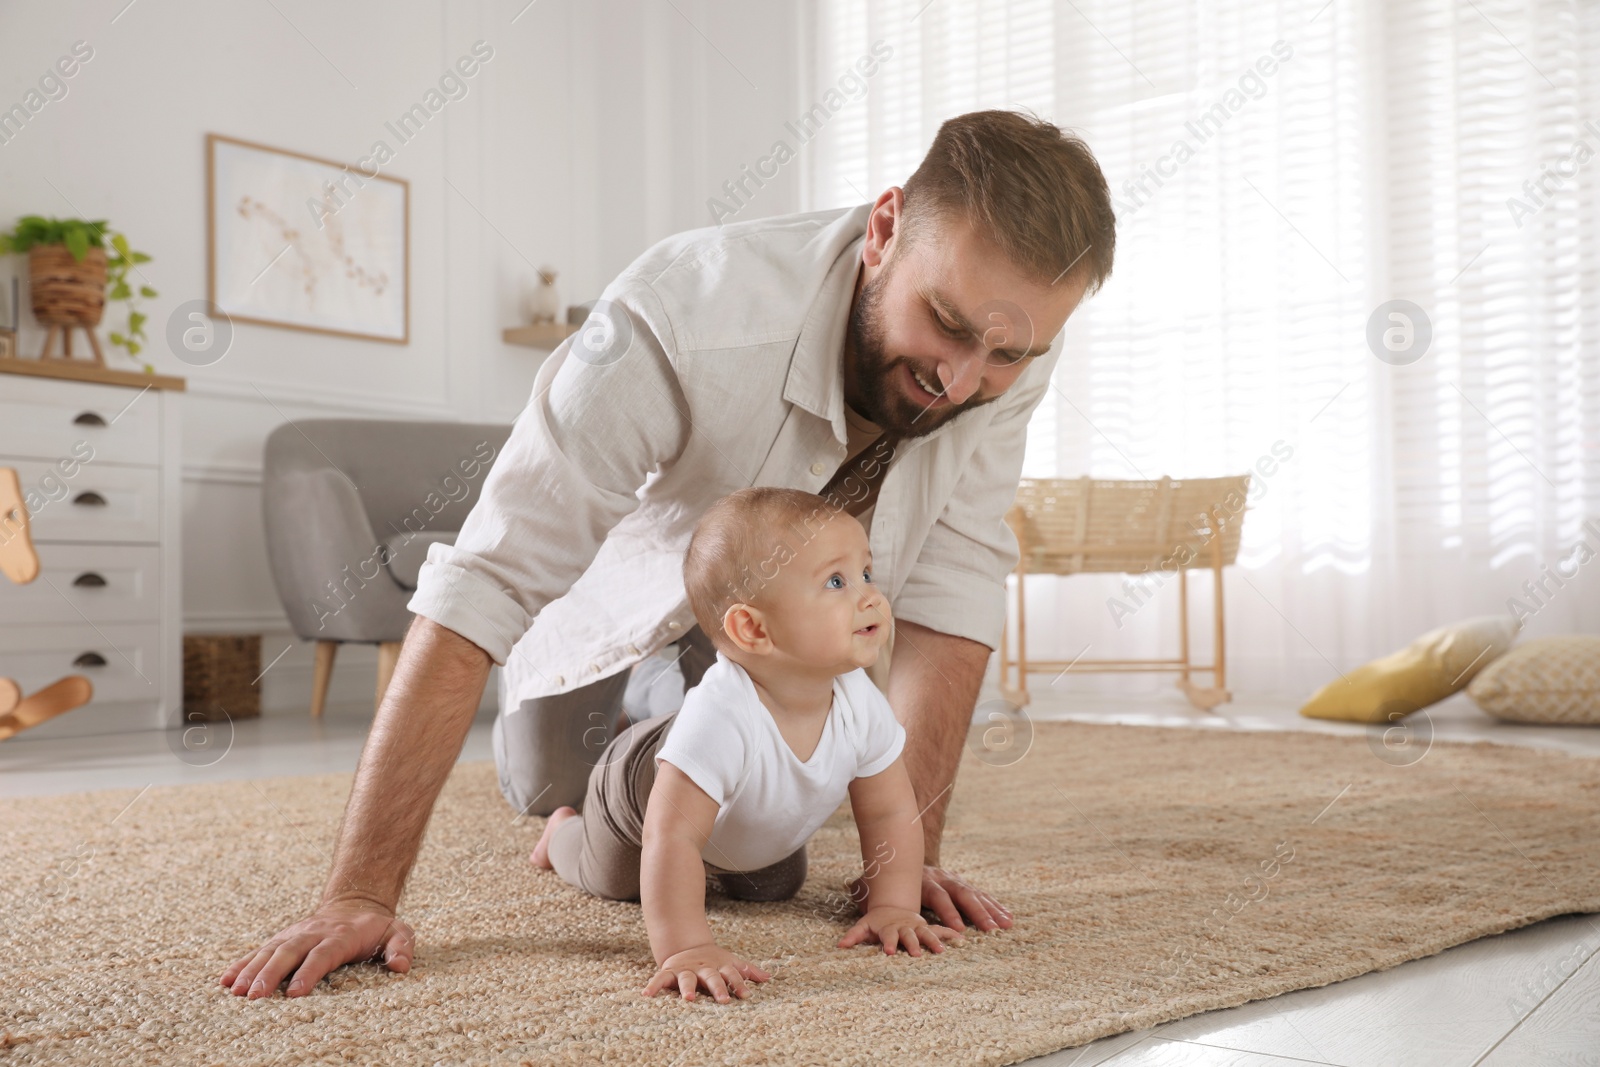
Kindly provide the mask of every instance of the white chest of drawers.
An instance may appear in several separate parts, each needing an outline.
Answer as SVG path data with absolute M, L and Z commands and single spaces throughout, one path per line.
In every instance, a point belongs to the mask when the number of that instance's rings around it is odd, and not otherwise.
M 13 585 L 0 576 L 0 677 L 13 677 L 27 694 L 70 674 L 83 674 L 94 684 L 94 700 L 21 736 L 31 738 L 163 728 L 180 724 L 182 699 L 180 407 L 183 379 L 110 371 L 89 366 L 0 359 L 0 466 L 15 467 L 30 514 L 32 538 L 41 563 L 40 576 L 26 586 Z

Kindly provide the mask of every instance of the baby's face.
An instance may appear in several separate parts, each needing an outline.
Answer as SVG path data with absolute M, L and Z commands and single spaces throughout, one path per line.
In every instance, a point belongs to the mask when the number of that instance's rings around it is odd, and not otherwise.
M 840 674 L 874 664 L 887 640 L 891 617 L 887 599 L 873 582 L 870 545 L 861 522 L 846 513 L 837 513 L 817 529 L 815 534 L 780 571 L 764 615 L 773 644 L 790 658 Z

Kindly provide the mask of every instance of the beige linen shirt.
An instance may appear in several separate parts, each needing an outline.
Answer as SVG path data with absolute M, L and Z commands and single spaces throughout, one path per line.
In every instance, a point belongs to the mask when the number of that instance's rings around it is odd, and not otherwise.
M 609 307 L 620 334 L 614 350 L 581 343 L 596 318 L 554 350 L 536 374 L 532 398 L 519 417 L 454 545 L 432 544 L 409 608 L 479 645 L 502 667 L 502 707 L 513 711 L 523 699 L 566 692 L 627 669 L 696 625 L 682 582 L 682 559 L 695 522 L 715 499 L 752 484 L 821 490 L 848 455 L 841 359 L 871 203 L 852 207 L 707 227 L 672 235 L 649 248 L 606 288 L 596 311 Z M 1029 417 L 1048 387 L 1060 349 L 1059 334 L 1046 354 L 1034 358 L 1000 399 L 959 415 L 927 436 L 901 440 L 868 518 L 875 573 L 895 616 L 997 648 L 1004 612 L 1004 580 L 1018 559 L 1017 543 L 1002 517 L 1015 498 Z

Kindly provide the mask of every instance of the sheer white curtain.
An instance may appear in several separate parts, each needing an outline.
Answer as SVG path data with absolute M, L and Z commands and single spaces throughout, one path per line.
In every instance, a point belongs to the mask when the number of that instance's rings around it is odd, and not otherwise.
M 804 155 L 809 209 L 859 202 L 910 176 L 943 118 L 978 108 L 1023 106 L 1086 137 L 1112 184 L 1120 223 L 1114 278 L 1071 319 L 1053 394 L 1037 411 L 1031 430 L 1025 476 L 1202 476 L 1257 471 L 1241 557 L 1226 581 L 1233 688 L 1298 695 L 1436 625 L 1522 603 L 1530 634 L 1600 631 L 1600 556 L 1588 563 L 1583 538 L 1600 554 L 1600 200 L 1600 4 L 1517 0 L 1354 0 L 1169 2 L 912 0 L 818 0 L 811 11 L 807 91 L 822 92 L 877 40 L 893 47 L 860 99 L 839 110 Z M 1109 610 L 1112 597 L 1134 606 L 1116 579 L 1029 579 L 1030 650 L 1038 657 L 1176 655 L 1176 596 L 1170 582 L 1130 616 Z M 1167 688 L 1169 678 L 1068 675 L 1056 688 Z M 1210 609 L 1202 578 L 1192 608 L 1203 636 Z

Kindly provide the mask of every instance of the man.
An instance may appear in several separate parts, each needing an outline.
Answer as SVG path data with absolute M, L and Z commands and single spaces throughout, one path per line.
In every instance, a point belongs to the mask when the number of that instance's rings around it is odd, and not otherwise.
M 712 501 L 745 485 L 792 485 L 839 501 L 869 529 L 876 583 L 888 593 L 895 624 L 884 690 L 907 732 L 905 758 L 922 812 L 926 850 L 922 902 L 947 926 L 1008 927 L 1012 917 L 997 901 L 939 865 L 944 816 L 983 675 L 1003 623 L 1005 578 L 1018 559 L 1015 539 L 1002 519 L 1017 490 L 1029 416 L 1049 387 L 1066 318 L 1111 272 L 1115 225 L 1105 180 L 1086 145 L 1050 124 L 1013 112 L 986 110 L 946 121 L 906 187 L 889 187 L 873 204 L 689 231 L 658 242 L 609 285 L 588 324 L 544 362 L 535 389 L 454 546 L 433 545 L 410 606 L 416 617 L 360 761 L 321 906 L 223 973 L 235 995 L 268 996 L 289 976 L 288 996 L 303 995 L 338 965 L 380 956 L 391 971 L 409 970 L 415 935 L 395 910 L 437 796 L 460 751 L 492 663 L 503 665 L 505 681 L 494 746 L 502 790 L 517 811 L 542 814 L 579 801 L 590 766 L 614 732 L 630 666 L 674 641 L 692 686 L 715 656 L 694 625 L 681 582 L 681 557 L 694 523 Z

